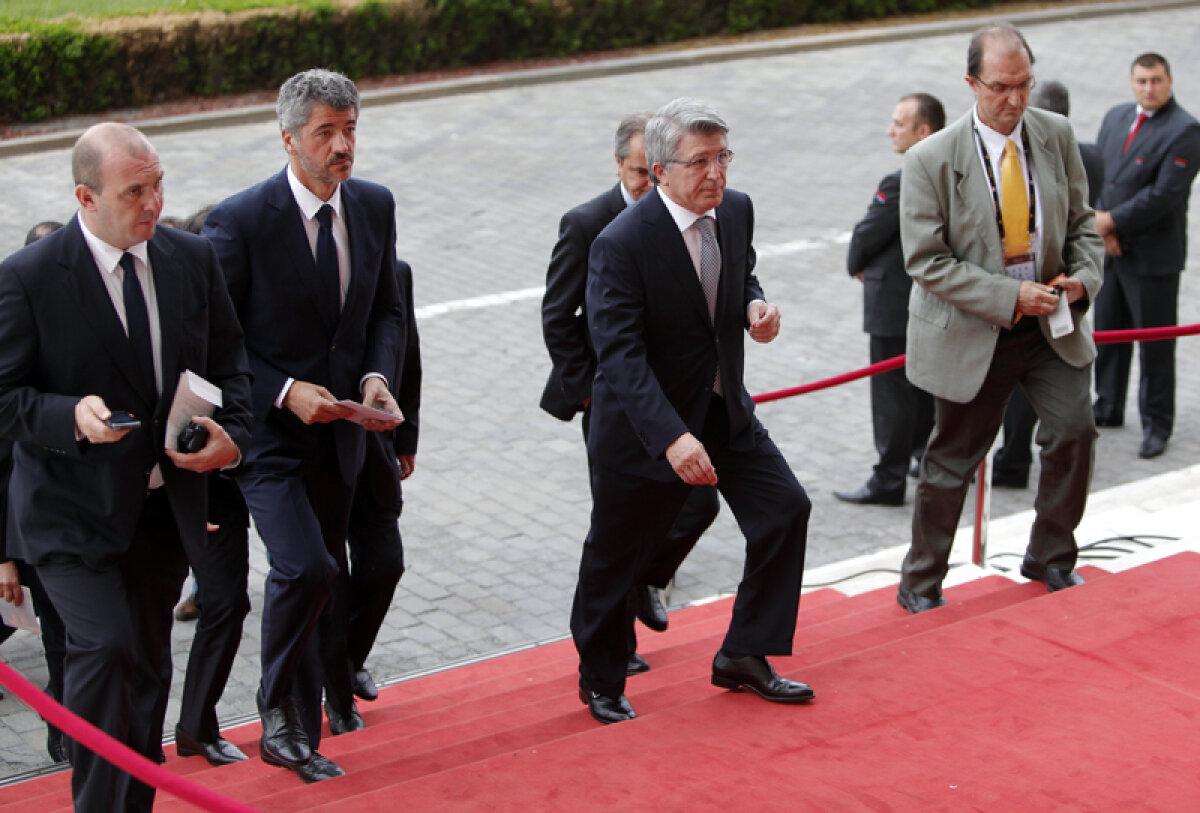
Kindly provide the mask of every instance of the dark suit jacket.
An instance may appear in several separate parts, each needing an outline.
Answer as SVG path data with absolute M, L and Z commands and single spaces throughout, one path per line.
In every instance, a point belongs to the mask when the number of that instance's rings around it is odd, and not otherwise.
M 543 335 L 553 365 L 541 398 L 540 407 L 565 422 L 571 420 L 591 396 L 596 360 L 588 332 L 585 293 L 590 248 L 597 235 L 626 207 L 619 182 L 604 193 L 568 211 L 561 219 L 558 240 L 552 252 L 542 305 Z
M 422 373 L 419 341 L 412 292 L 412 274 L 410 265 L 402 260 L 397 263 L 401 296 L 405 304 L 407 328 L 403 337 L 403 344 L 398 355 L 399 367 L 388 379 L 395 382 L 395 397 L 406 420 L 392 432 L 369 432 L 367 436 L 365 465 L 367 469 L 376 503 L 399 513 L 402 506 L 402 492 L 397 456 L 417 454 Z
M 382 186 L 350 178 L 340 186 L 352 264 L 349 286 L 339 319 L 330 323 L 322 306 L 320 281 L 299 210 L 284 172 L 224 200 L 209 214 L 202 233 L 216 248 L 234 306 L 245 330 L 247 351 L 254 374 L 254 434 L 244 463 L 248 466 L 291 466 L 291 461 L 310 458 L 317 453 L 321 426 L 305 426 L 290 410 L 273 406 L 288 377 L 325 386 L 335 397 L 361 400 L 360 379 L 369 371 L 387 375 L 397 369 L 397 356 L 406 327 L 397 283 L 394 204 L 390 191 Z M 365 433 L 347 420 L 332 423 L 341 473 L 347 484 L 353 483 L 362 465 Z
M 8 553 L 34 565 L 56 552 L 81 557 L 90 567 L 106 563 L 128 550 L 142 509 L 151 469 L 158 463 L 184 543 L 204 545 L 208 478 L 174 467 L 165 454 L 165 420 L 181 372 L 189 368 L 223 390 L 224 405 L 215 416 L 244 454 L 249 444 L 251 382 L 240 330 L 212 247 L 198 237 L 166 227 L 158 228 L 148 247 L 160 314 L 163 393 L 146 392 L 131 346 L 75 218 L 67 226 L 11 256 L 0 267 L 0 434 L 15 441 L 9 497 Z M 100 395 L 112 410 L 129 410 L 144 423 L 117 443 L 95 445 L 75 440 L 74 404 L 88 394 Z
M 1088 204 L 1095 209 L 1102 189 L 1104 181 L 1104 158 L 1097 144 L 1079 143 L 1079 149 L 1089 187 Z
M 1099 131 L 1098 145 L 1104 157 L 1105 171 L 1103 190 L 1096 208 L 1112 214 L 1122 245 L 1122 256 L 1105 258 L 1139 275 L 1165 275 L 1180 272 L 1186 263 L 1187 208 L 1193 180 L 1200 166 L 1200 124 L 1172 99 L 1144 123 L 1126 152 L 1122 154 L 1123 146 L 1136 115 L 1136 104 L 1128 103 L 1115 107 L 1106 114 Z
M 711 320 L 698 276 L 681 234 L 656 188 L 615 218 L 594 241 L 590 254 L 587 301 L 590 331 L 599 364 L 593 387 L 589 452 L 591 459 L 608 468 L 666 482 L 677 477 L 664 457 L 665 448 L 688 431 L 700 437 L 719 367 L 730 423 L 730 447 L 741 450 L 754 448 L 757 423 L 752 399 L 743 385 L 743 338 L 748 303 L 764 297 L 753 271 L 756 259 L 752 245 L 753 209 L 749 197 L 729 189 L 715 214 L 722 261 L 715 320 Z
M 899 214 L 900 171 L 896 170 L 883 178 L 864 216 L 853 229 L 847 257 L 847 268 L 851 277 L 862 271 L 864 290 L 864 331 L 872 335 L 888 337 L 904 337 L 908 319 L 908 300 L 912 282 L 906 271 L 900 239 Z

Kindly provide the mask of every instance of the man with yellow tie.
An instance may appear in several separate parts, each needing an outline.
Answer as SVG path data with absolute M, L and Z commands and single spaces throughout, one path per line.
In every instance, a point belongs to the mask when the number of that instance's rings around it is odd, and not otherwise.
M 908 150 L 901 178 L 900 226 L 907 271 L 915 280 L 909 306 L 907 374 L 912 383 L 936 396 L 936 424 L 922 461 L 914 508 L 912 542 L 903 564 L 897 601 L 912 614 L 942 606 L 941 585 L 972 473 L 993 442 L 1014 387 L 1021 385 L 1042 421 L 1041 475 L 1029 545 L 1021 566 L 1022 576 L 1044 582 L 1051 592 L 1083 582 L 1074 569 L 1078 549 L 1073 535 L 1086 505 L 1096 434 L 1090 402 L 1091 365 L 1097 354 L 1085 313 L 1101 287 L 1103 243 L 1094 230 L 1094 215 L 1087 202 L 1088 184 L 1072 129 L 1064 117 L 1027 107 L 1034 80 L 1032 51 L 1022 34 L 1012 25 L 999 22 L 974 33 L 968 51 L 966 80 L 977 100 L 972 112 Z

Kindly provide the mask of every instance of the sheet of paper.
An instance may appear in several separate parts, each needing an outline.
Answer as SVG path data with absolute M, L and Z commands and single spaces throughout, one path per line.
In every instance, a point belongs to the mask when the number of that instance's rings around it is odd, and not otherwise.
M 181 374 L 167 420 L 165 448 L 176 450 L 178 435 L 196 416 L 211 417 L 222 404 L 222 394 L 220 389 L 202 377 L 189 370 L 185 370 Z
M 1057 338 L 1070 334 L 1074 329 L 1072 318 L 1066 294 L 1062 292 L 1059 296 L 1057 307 L 1050 315 L 1048 321 L 1052 337 Z
M 361 403 L 347 399 L 342 399 L 336 403 L 351 410 L 352 414 L 344 419 L 363 425 L 367 421 L 382 421 L 391 422 L 397 425 L 403 422 L 403 416 L 397 416 L 387 411 L 366 406 Z
M 33 632 L 40 635 L 41 631 L 33 606 L 33 602 L 29 588 L 21 586 L 23 601 L 19 607 L 6 600 L 0 599 L 0 618 L 8 626 Z

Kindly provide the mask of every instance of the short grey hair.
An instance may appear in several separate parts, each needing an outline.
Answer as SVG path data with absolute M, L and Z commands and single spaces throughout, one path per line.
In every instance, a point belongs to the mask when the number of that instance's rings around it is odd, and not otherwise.
M 359 93 L 354 83 L 343 74 L 320 68 L 314 68 L 292 76 L 280 88 L 276 106 L 277 116 L 281 129 L 296 135 L 308 121 L 314 105 L 320 103 L 338 111 L 353 108 L 357 116 L 360 103 Z
M 630 141 L 635 135 L 644 133 L 647 123 L 653 114 L 642 112 L 631 114 L 622 119 L 617 128 L 614 141 L 614 151 L 617 158 L 623 162 L 630 154 Z
M 651 169 L 652 180 L 657 184 L 659 180 L 652 169 L 656 163 L 666 165 L 669 161 L 677 159 L 679 144 L 685 134 L 711 135 L 715 133 L 728 134 L 729 127 L 714 107 L 700 100 L 681 96 L 669 102 L 657 110 L 646 126 L 644 135 L 647 164 Z

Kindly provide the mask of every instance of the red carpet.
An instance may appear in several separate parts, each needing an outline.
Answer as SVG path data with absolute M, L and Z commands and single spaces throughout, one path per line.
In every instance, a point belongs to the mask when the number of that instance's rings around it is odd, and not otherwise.
M 894 588 L 851 597 L 824 590 L 803 598 L 794 657 L 775 661 L 779 672 L 813 684 L 818 699 L 808 706 L 782 706 L 710 686 L 707 669 L 728 619 L 729 600 L 672 613 L 669 632 L 640 636 L 653 671 L 629 680 L 628 694 L 639 719 L 607 728 L 593 722 L 575 695 L 575 655 L 569 640 L 389 687 L 374 704 L 360 704 L 368 729 L 322 742 L 321 751 L 347 769 L 348 777 L 309 786 L 256 760 L 215 770 L 199 759 L 178 760 L 169 748 L 168 767 L 261 810 L 433 811 L 725 810 L 848 811 L 967 810 L 1200 811 L 1200 768 L 1195 745 L 1200 714 L 1200 554 L 1183 554 L 1120 574 L 1084 569 L 1089 583 L 1051 596 L 1042 586 L 989 577 L 947 591 L 950 607 L 910 618 L 894 603 Z M 69 809 L 66 773 L 0 790 L 0 811 L 33 812 Z M 258 727 L 245 725 L 226 736 L 255 755 Z M 160 793 L 158 811 L 193 809 Z

